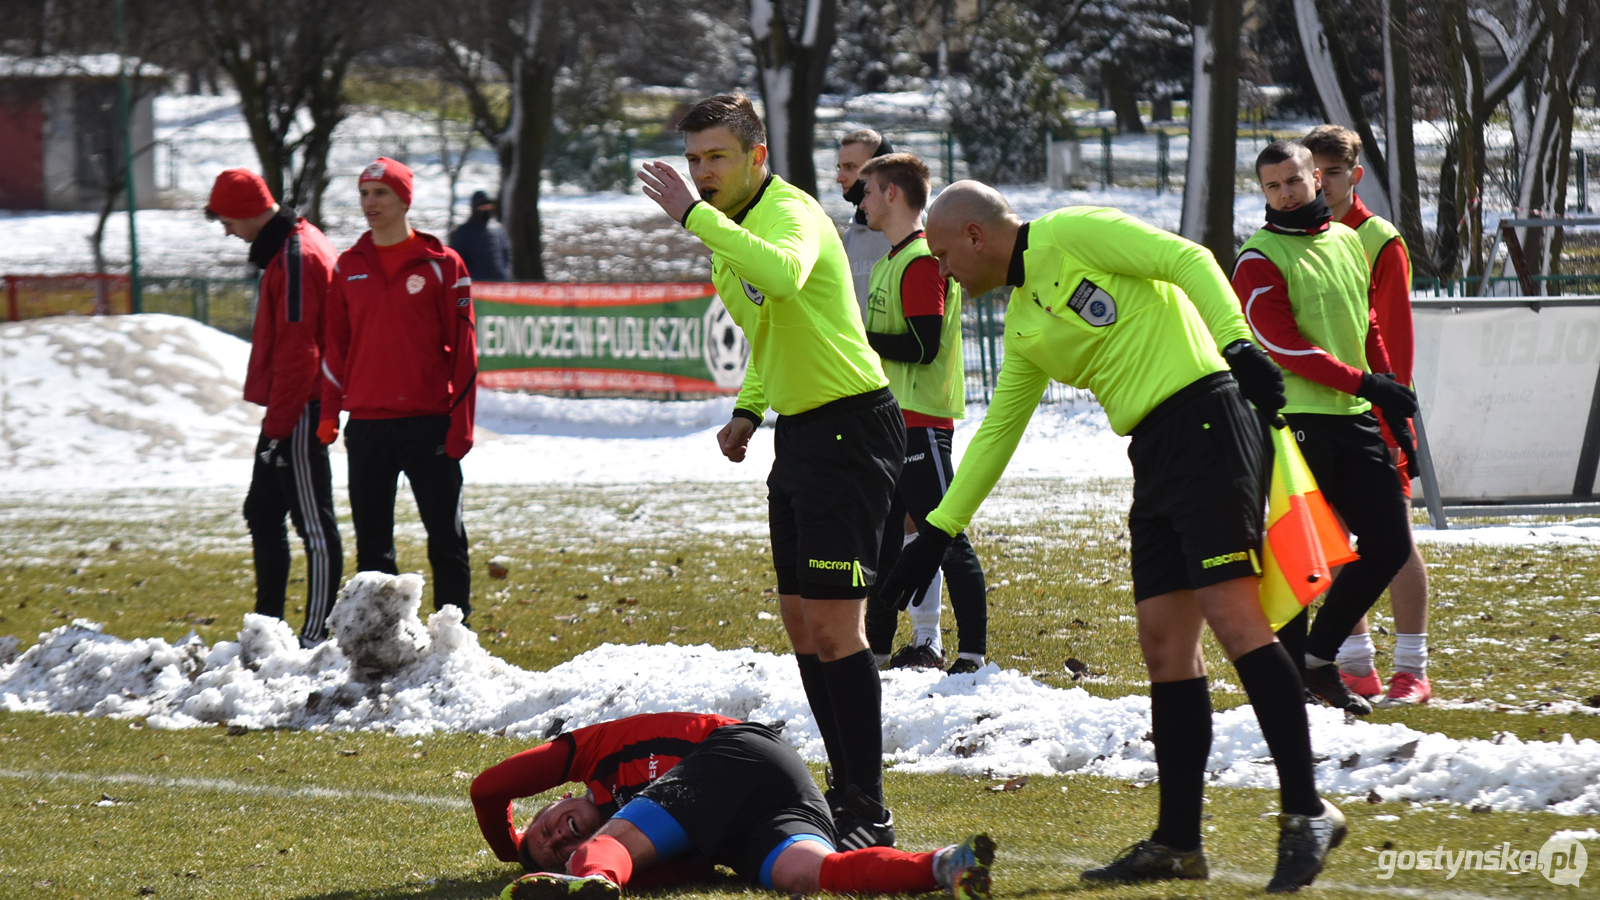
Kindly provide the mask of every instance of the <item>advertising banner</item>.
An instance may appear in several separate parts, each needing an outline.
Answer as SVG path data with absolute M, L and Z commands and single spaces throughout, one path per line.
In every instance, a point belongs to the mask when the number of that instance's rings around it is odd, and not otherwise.
M 1416 345 L 1415 378 L 1441 497 L 1447 502 L 1486 499 L 1547 498 L 1573 494 L 1600 371 L 1600 298 L 1582 306 L 1577 299 L 1546 300 L 1542 309 L 1532 306 L 1541 298 L 1531 298 L 1520 305 L 1473 307 L 1471 300 L 1419 300 L 1414 307 Z
M 738 393 L 750 348 L 709 283 L 623 284 L 473 283 L 472 290 L 478 330 L 480 384 L 491 389 L 565 393 L 676 396 Z

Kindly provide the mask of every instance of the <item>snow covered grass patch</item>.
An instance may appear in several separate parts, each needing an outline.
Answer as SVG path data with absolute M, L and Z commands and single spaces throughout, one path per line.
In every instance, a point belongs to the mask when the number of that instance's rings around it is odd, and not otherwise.
M 546 672 L 524 671 L 489 654 L 451 606 L 420 622 L 421 578 L 368 572 L 348 582 L 330 620 L 335 638 L 314 650 L 300 650 L 287 623 L 249 614 L 237 642 L 118 640 L 83 620 L 57 629 L 0 671 L 0 704 L 7 710 L 138 718 L 154 728 L 176 728 L 215 724 L 249 728 L 382 730 L 408 736 L 468 730 L 533 740 L 557 731 L 631 714 L 687 709 L 784 724 L 784 735 L 812 762 L 826 758 L 791 659 L 769 653 L 673 645 L 602 645 Z M 1097 698 L 1078 688 L 1056 689 L 992 665 L 973 675 L 949 676 L 933 670 L 889 672 L 884 676 L 885 754 L 908 772 L 1007 775 L 1077 773 L 1148 782 L 1155 774 L 1146 697 Z M 1600 815 L 1600 744 L 1593 740 L 1548 742 L 1458 740 L 1401 725 L 1346 722 L 1342 712 L 1311 711 L 1323 790 L 1420 802 L 1444 801 L 1503 810 L 1547 810 L 1568 815 Z M 1248 706 L 1218 714 L 1209 772 L 1213 782 L 1234 787 L 1271 788 L 1276 781 L 1260 731 Z

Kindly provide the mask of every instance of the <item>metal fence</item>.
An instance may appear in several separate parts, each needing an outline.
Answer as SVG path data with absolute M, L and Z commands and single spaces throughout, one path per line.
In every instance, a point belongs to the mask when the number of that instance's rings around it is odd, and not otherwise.
M 970 403 L 988 403 L 992 397 L 1004 356 L 1004 316 L 1010 289 L 1004 288 L 978 296 L 965 298 L 962 311 L 963 361 L 966 400 Z M 1091 392 L 1050 381 L 1041 403 L 1060 403 L 1093 398 Z

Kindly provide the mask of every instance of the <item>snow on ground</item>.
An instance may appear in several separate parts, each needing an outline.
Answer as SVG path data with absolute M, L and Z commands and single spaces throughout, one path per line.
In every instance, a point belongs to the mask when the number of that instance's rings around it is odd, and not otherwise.
M 247 486 L 261 409 L 240 399 L 250 344 L 183 317 L 148 314 L 104 318 L 60 317 L 0 325 L 0 491 L 112 486 L 107 473 L 115 473 L 115 487 Z M 729 463 L 716 451 L 715 434 L 730 418 L 732 398 L 687 402 L 628 400 L 576 400 L 480 391 L 478 442 L 462 464 L 471 484 L 585 484 L 764 481 L 772 459 L 772 430 L 760 430 L 744 463 Z M 1096 404 L 1082 403 L 1042 407 L 1012 466 L 1013 476 L 1091 478 L 1129 476 L 1125 439 L 1112 434 Z M 978 406 L 957 432 L 958 453 L 969 440 L 984 410 Z M 333 465 L 336 484 L 346 482 L 342 458 Z
M 250 345 L 185 317 L 150 314 L 103 318 L 61 317 L 0 324 L 0 491 L 50 491 L 111 487 L 214 488 L 247 486 L 262 410 L 240 398 Z M 462 463 L 470 485 L 763 483 L 772 462 L 772 429 L 759 429 L 744 463 L 731 464 L 716 451 L 715 433 L 730 417 L 732 398 L 698 401 L 580 400 L 480 391 L 478 442 Z M 1102 410 L 1090 400 L 1040 406 L 1007 470 L 1007 478 L 1063 479 L 1071 482 L 1131 478 L 1126 439 L 1111 432 Z M 1476 525 L 1454 522 L 1446 532 L 1418 526 L 1419 542 L 1497 544 L 1600 543 L 1600 519 L 1586 518 L 1556 524 Z M 1066 500 L 1059 491 L 1039 499 L 989 503 L 978 516 L 1016 522 L 1046 518 Z M 977 403 L 958 427 L 953 448 L 959 461 L 987 409 Z M 342 487 L 348 478 L 341 444 L 335 444 L 334 482 Z
M 419 621 L 422 577 L 367 572 L 349 581 L 330 621 L 334 638 L 314 650 L 302 650 L 286 622 L 248 614 L 238 640 L 205 646 L 195 635 L 181 641 L 117 639 L 82 619 L 56 629 L 0 670 L 0 708 L 138 719 L 157 729 L 211 725 L 381 731 L 410 736 L 446 731 L 496 733 L 533 742 L 562 730 L 637 713 L 692 709 L 782 725 L 785 737 L 811 762 L 826 758 L 792 659 L 767 653 L 697 646 L 605 644 L 546 672 L 525 671 L 488 654 L 452 606 Z M 1076 773 L 1147 782 L 1156 776 L 1147 697 L 1097 698 L 1080 689 L 1054 689 L 992 664 L 974 675 L 949 676 L 935 670 L 884 672 L 885 756 L 902 770 L 1000 776 Z M 1309 708 L 1321 790 L 1418 802 L 1442 801 L 1503 810 L 1545 810 L 1568 815 L 1600 815 L 1600 742 L 1582 741 L 1458 740 L 1393 724 L 1347 723 L 1339 710 Z M 1271 789 L 1277 778 L 1252 710 L 1246 706 L 1218 714 L 1208 771 L 1214 784 Z
M 177 479 L 199 484 L 238 468 L 248 472 L 260 421 L 259 409 L 240 399 L 250 345 L 190 319 L 162 315 L 114 317 L 57 317 L 0 325 L 0 457 L 4 462 L 0 483 L 12 489 L 26 486 L 107 485 L 109 481 Z

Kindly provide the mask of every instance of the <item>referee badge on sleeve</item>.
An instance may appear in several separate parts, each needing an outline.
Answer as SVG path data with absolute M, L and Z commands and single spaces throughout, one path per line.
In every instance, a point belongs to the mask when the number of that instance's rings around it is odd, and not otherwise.
M 1068 302 L 1068 306 L 1090 325 L 1097 327 L 1107 326 L 1116 322 L 1116 303 L 1111 295 L 1088 279 L 1083 279 L 1073 292 Z
M 750 301 L 759 306 L 764 304 L 764 296 L 762 292 L 744 279 L 739 278 L 745 294 Z

